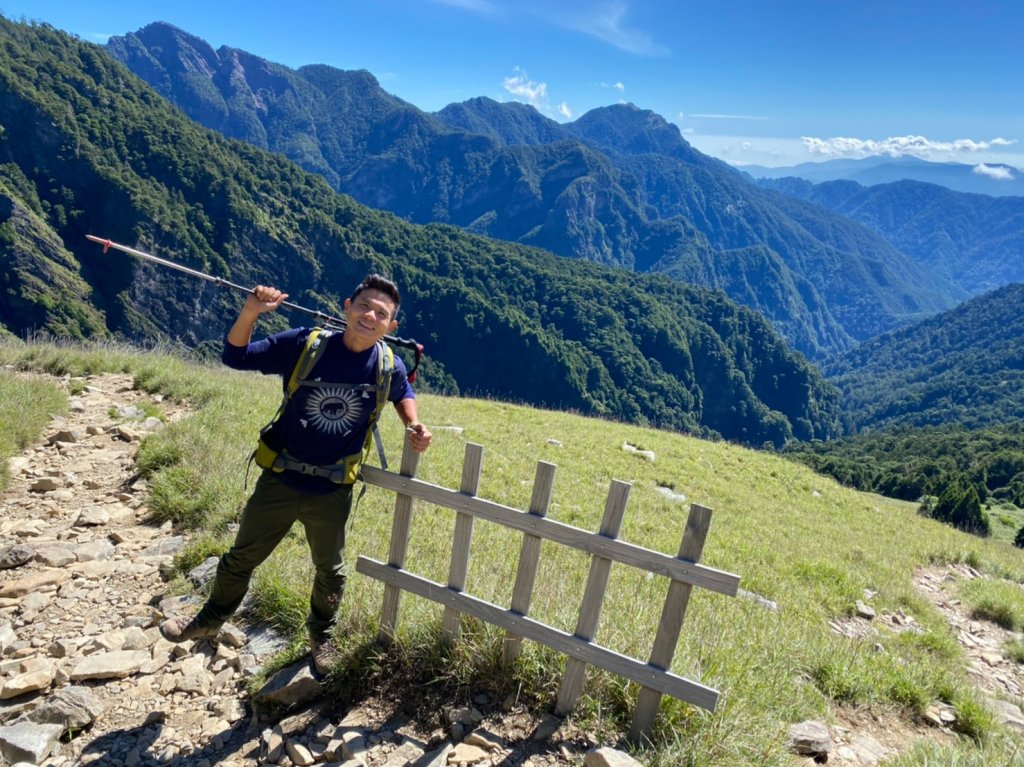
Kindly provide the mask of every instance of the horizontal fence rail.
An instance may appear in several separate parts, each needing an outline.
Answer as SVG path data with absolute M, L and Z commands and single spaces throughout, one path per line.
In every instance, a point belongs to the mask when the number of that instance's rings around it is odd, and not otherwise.
M 559 690 L 556 712 L 563 715 L 572 711 L 581 693 L 588 663 L 641 685 L 630 733 L 637 740 L 651 730 L 663 693 L 712 711 L 720 697 L 716 690 L 672 673 L 670 669 L 692 590 L 696 586 L 729 596 L 737 595 L 740 579 L 736 575 L 699 564 L 710 522 L 711 509 L 692 504 L 678 555 L 674 557 L 617 539 L 631 488 L 629 483 L 612 481 L 599 533 L 590 532 L 546 518 L 553 488 L 555 465 L 539 461 L 529 511 L 522 511 L 477 497 L 483 458 L 483 447 L 467 443 L 460 490 L 456 491 L 416 479 L 419 457 L 406 439 L 399 474 L 364 465 L 363 478 L 368 483 L 397 493 L 387 564 L 362 556 L 357 558 L 356 571 L 383 582 L 385 589 L 378 637 L 385 642 L 395 638 L 400 592 L 406 591 L 441 604 L 445 608 L 442 629 L 446 641 L 457 642 L 461 617 L 464 613 L 507 631 L 502 660 L 507 664 L 516 660 L 523 639 L 530 639 L 569 656 Z M 670 582 L 654 644 L 647 663 L 628 657 L 594 643 L 611 566 L 616 562 L 669 578 Z M 543 540 L 590 553 L 591 565 L 574 634 L 570 634 L 528 617 Z M 507 609 L 465 593 L 474 520 L 479 518 L 523 533 L 511 606 Z M 448 584 L 438 583 L 404 570 L 415 500 L 456 511 Z

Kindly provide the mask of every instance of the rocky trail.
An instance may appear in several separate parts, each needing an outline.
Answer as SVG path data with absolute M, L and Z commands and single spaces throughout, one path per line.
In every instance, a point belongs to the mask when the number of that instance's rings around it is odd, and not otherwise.
M 11 461 L 11 485 L 0 498 L 0 763 L 67 767 L 92 764 L 116 767 L 242 767 L 328 764 L 349 767 L 463 767 L 636 766 L 636 760 L 557 719 L 481 694 L 469 704 L 444 709 L 444 727 L 428 731 L 401 713 L 400 702 L 374 698 L 342 711 L 327 700 L 307 658 L 276 674 L 253 699 L 246 693 L 247 680 L 283 645 L 272 633 L 252 626 L 227 627 L 215 642 L 167 643 L 156 627 L 165 616 L 197 608 L 185 598 L 168 596 L 164 576 L 185 540 L 168 524 L 154 525 L 146 505 L 147 487 L 134 473 L 134 454 L 144 436 L 164 423 L 144 415 L 155 407 L 168 422 L 188 415 L 186 407 L 134 389 L 131 375 L 105 374 L 77 382 L 68 416 L 54 419 L 39 443 Z M 921 572 L 916 585 L 945 613 L 971 659 L 971 677 L 992 697 L 1003 721 L 1024 730 L 1024 713 L 1009 699 L 1020 701 L 1024 669 L 1002 655 L 1006 631 L 971 619 L 948 590 L 952 579 L 981 576 L 961 568 Z M 929 733 L 925 725 L 904 729 L 874 720 L 818 729 L 831 764 L 870 767 Z M 950 734 L 948 712 L 936 708 L 932 732 Z M 289 710 L 284 719 L 261 717 L 264 701 Z M 877 631 L 878 623 L 864 619 L 865 631 Z

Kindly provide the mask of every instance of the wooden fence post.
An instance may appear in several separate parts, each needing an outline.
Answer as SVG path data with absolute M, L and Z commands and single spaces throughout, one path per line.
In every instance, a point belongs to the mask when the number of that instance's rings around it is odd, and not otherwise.
M 670 669 L 687 609 L 692 589 L 692 584 L 671 580 L 669 586 L 653 647 L 649 660 L 650 665 L 665 671 Z M 710 524 L 712 510 L 692 503 L 689 513 L 678 556 L 682 560 L 696 562 L 700 560 Z M 635 742 L 651 728 L 658 712 L 662 694 L 644 686 L 639 694 L 628 738 Z
M 592 640 L 597 629 L 612 561 L 605 557 L 593 555 L 575 632 L 575 636 L 588 641 Z M 563 716 L 572 711 L 582 690 L 586 671 L 586 663 L 575 658 L 568 658 L 566 671 L 560 686 L 556 707 L 556 713 Z M 617 538 L 628 499 L 631 484 L 613 480 L 609 492 L 600 531 L 600 535 L 613 539 Z
M 388 565 L 399 570 L 403 567 L 408 546 L 413 511 L 415 500 L 411 495 L 396 494 L 393 523 L 390 543 Z M 397 586 L 386 585 L 385 589 L 378 637 L 379 641 L 392 641 L 396 635 L 396 624 L 401 591 Z M 416 477 L 420 453 L 414 450 L 407 435 L 403 447 L 403 452 L 400 467 L 400 475 L 407 477 Z
M 459 593 L 464 589 L 467 575 L 474 519 L 473 515 L 463 512 L 457 512 L 452 548 L 448 586 Z M 479 486 L 482 468 L 483 446 L 467 442 L 466 447 L 460 488 L 460 492 L 470 496 L 476 496 Z M 450 643 L 456 642 L 460 635 L 461 612 L 455 607 L 446 607 L 443 616 L 443 637 Z
M 524 616 L 528 614 L 534 588 L 541 549 L 542 539 L 538 536 L 524 533 L 520 551 L 519 562 L 510 606 L 511 610 Z M 537 466 L 529 510 L 529 513 L 541 518 L 547 515 L 553 488 L 556 465 L 541 461 Z M 521 651 L 522 640 L 520 636 L 511 633 L 506 635 L 503 647 L 503 665 L 507 667 L 513 663 Z

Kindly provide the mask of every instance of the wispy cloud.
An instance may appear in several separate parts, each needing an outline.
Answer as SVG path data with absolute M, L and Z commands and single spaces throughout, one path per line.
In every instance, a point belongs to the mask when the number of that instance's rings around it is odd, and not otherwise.
M 626 17 L 629 9 L 625 2 L 617 1 L 608 3 L 591 11 L 585 15 L 563 16 L 559 23 L 569 28 L 592 36 L 619 49 L 635 54 L 647 56 L 666 56 L 671 52 L 663 45 L 654 41 L 645 31 L 626 25 Z
M 878 155 L 886 155 L 891 157 L 912 156 L 925 158 L 940 154 L 967 154 L 985 151 L 998 147 L 1010 146 L 1018 142 L 1001 138 L 995 138 L 988 141 L 978 141 L 970 139 L 960 139 L 953 141 L 935 141 L 922 136 L 890 137 L 883 140 L 868 140 L 846 137 L 837 137 L 826 139 L 811 137 L 800 137 L 809 154 L 835 158 L 860 158 Z
M 1003 166 L 992 166 L 982 163 L 975 166 L 972 172 L 981 175 L 1000 181 L 1011 181 L 1015 180 L 1015 176 L 1009 167 Z
M 549 116 L 559 115 L 567 119 L 572 119 L 573 112 L 568 102 L 564 101 L 553 108 L 548 98 L 548 87 L 545 82 L 532 80 L 526 71 L 515 66 L 513 75 L 503 79 L 503 87 L 505 91 L 517 100 L 530 104 L 540 112 Z
M 503 79 L 503 88 L 515 98 L 523 100 L 539 109 L 547 104 L 547 83 L 531 81 L 526 72 L 515 66 L 514 75 Z
M 613 89 L 619 91 L 620 93 L 624 92 L 626 87 L 623 82 L 619 81 L 612 83 L 608 83 L 603 81 L 598 83 L 599 87 L 605 89 Z

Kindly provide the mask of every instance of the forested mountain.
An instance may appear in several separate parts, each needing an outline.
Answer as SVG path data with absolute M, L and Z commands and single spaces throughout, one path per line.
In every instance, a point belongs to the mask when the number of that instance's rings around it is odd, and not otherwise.
M 1024 171 L 1003 164 L 981 165 L 947 162 L 934 162 L 912 157 L 874 156 L 860 159 L 839 159 L 827 161 L 802 163 L 794 166 L 772 168 L 754 165 L 742 166 L 741 170 L 756 179 L 798 178 L 815 183 L 843 180 L 853 181 L 864 186 L 887 184 L 906 180 L 939 185 L 953 191 L 998 196 L 1024 196 Z
M 760 443 L 834 436 L 838 430 L 838 392 L 783 342 L 764 319 L 718 293 L 686 286 L 665 277 L 636 274 L 558 258 L 538 249 L 498 242 L 447 225 L 420 227 L 363 207 L 280 155 L 225 138 L 196 124 L 97 46 L 87 44 L 44 25 L 28 26 L 0 19 L 0 321 L 18 335 L 37 328 L 84 337 L 119 335 L 135 340 L 167 339 L 217 347 L 240 302 L 238 295 L 86 242 L 85 233 L 109 237 L 242 284 L 277 284 L 288 289 L 294 302 L 335 311 L 356 281 L 372 268 L 388 271 L 404 289 L 402 334 L 418 337 L 430 354 L 424 381 L 442 391 L 481 394 Z M 265 328 L 282 327 L 289 318 L 273 315 Z
M 742 174 L 690 148 L 675 127 L 654 113 L 624 104 L 596 110 L 567 125 L 559 125 L 526 106 L 474 99 L 430 115 L 384 92 L 370 74 L 313 66 L 292 70 L 227 46 L 214 51 L 206 42 L 160 22 L 109 41 L 107 49 L 195 119 L 228 135 L 284 154 L 361 202 L 418 223 L 447 222 L 480 234 L 542 247 L 562 255 L 640 271 L 659 271 L 684 281 L 717 289 L 766 315 L 796 349 L 819 359 L 883 331 L 952 306 L 966 294 L 914 263 L 871 230 L 811 205 L 760 189 Z
M 828 378 L 838 385 L 843 394 L 845 410 L 852 431 L 908 426 L 951 424 L 972 428 L 1019 422 L 1024 406 L 1024 284 L 1013 284 L 975 298 L 950 311 L 907 328 L 882 335 L 829 362 L 824 369 Z
M 952 281 L 973 295 L 1015 282 L 1024 282 L 1024 197 L 1002 197 L 956 192 L 941 186 L 913 181 L 903 181 L 866 187 L 851 181 L 835 181 L 815 184 L 796 178 L 760 181 L 764 186 L 819 204 L 876 230 L 894 246 L 929 269 Z

